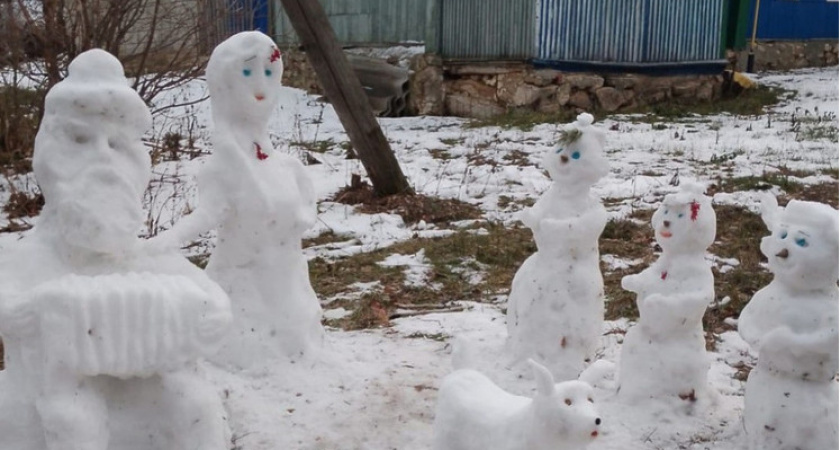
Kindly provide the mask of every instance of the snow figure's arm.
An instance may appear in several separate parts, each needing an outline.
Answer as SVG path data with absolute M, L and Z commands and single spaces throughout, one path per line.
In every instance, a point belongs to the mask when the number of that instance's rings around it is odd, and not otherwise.
M 288 161 L 294 174 L 300 197 L 300 206 L 298 214 L 299 230 L 302 232 L 312 227 L 315 223 L 317 219 L 317 197 L 313 182 L 305 170 L 305 166 L 299 161 L 295 159 Z
M 183 217 L 170 229 L 151 239 L 151 243 L 155 248 L 170 249 L 181 245 L 196 238 L 201 234 L 217 227 L 229 212 L 231 201 L 223 190 L 225 185 L 224 180 L 227 175 L 221 168 L 213 167 L 211 161 L 206 169 L 198 175 L 198 195 L 200 204 L 192 213 Z
M 767 333 L 761 341 L 759 348 L 759 363 L 774 370 L 793 376 L 809 380 L 828 381 L 833 379 L 838 369 L 838 331 L 836 327 L 808 333 L 796 333 L 787 327 L 778 327 Z
M 532 207 L 523 210 L 519 212 L 514 217 L 519 220 L 527 227 L 532 230 L 536 232 L 539 227 L 539 220 L 537 215 Z
M 35 323 L 36 316 L 25 294 L 0 293 L 0 332 L 9 335 L 24 336 L 32 334 L 36 331 Z

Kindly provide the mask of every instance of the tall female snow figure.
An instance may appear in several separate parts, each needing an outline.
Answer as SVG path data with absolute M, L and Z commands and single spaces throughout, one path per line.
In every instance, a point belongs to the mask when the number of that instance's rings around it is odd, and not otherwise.
M 538 251 L 526 260 L 515 274 L 508 303 L 507 322 L 510 349 L 517 363 L 531 358 L 545 365 L 558 380 L 576 379 L 588 358 L 592 357 L 597 349 L 602 331 L 604 309 L 603 280 L 599 265 L 598 239 L 609 217 L 601 202 L 590 192 L 592 185 L 609 172 L 609 165 L 602 152 L 604 137 L 602 131 L 592 126 L 593 116 L 583 113 L 575 122 L 564 127 L 559 147 L 548 151 L 543 161 L 553 183 L 532 208 L 523 212 L 520 220 L 533 231 Z
M 303 356 L 322 342 L 321 308 L 309 280 L 308 266 L 301 247 L 302 233 L 316 221 L 316 200 L 312 184 L 300 162 L 293 157 L 274 151 L 267 130 L 269 119 L 277 104 L 283 66 L 280 52 L 269 37 L 259 32 L 244 32 L 232 36 L 215 48 L 208 63 L 207 75 L 214 125 L 213 154 L 198 177 L 199 205 L 195 212 L 185 218 L 161 239 L 182 242 L 218 225 L 218 240 L 207 267 L 209 275 L 226 290 L 231 299 L 234 315 L 233 331 L 216 357 L 218 361 L 246 367 L 265 357 L 285 356 L 295 360 Z

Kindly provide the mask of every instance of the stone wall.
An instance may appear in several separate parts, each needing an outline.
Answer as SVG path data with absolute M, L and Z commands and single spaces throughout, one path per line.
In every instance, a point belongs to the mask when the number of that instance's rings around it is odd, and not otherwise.
M 759 41 L 755 50 L 755 71 L 778 70 L 784 70 L 808 67 L 820 67 L 838 65 L 838 40 L 814 40 L 810 41 Z M 727 52 L 727 58 L 736 70 L 745 71 L 748 57 L 748 49 L 737 52 L 731 51 Z
M 446 65 L 435 55 L 419 55 L 412 60 L 413 75 L 411 81 L 409 109 L 415 114 L 428 115 L 448 115 L 479 118 L 487 118 L 513 111 L 531 111 L 554 113 L 562 111 L 589 111 L 598 110 L 614 112 L 667 101 L 694 102 L 710 101 L 721 96 L 723 76 L 650 76 L 631 74 L 570 73 L 547 69 L 537 69 L 526 63 L 504 64 Z

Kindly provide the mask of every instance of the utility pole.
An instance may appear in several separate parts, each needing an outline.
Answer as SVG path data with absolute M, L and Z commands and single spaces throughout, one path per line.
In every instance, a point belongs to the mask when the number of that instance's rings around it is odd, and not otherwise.
M 377 196 L 384 196 L 402 193 L 413 193 L 374 115 L 361 85 L 346 58 L 338 42 L 333 29 L 319 0 L 280 0 L 326 93 L 349 137 L 351 143 L 367 172 Z

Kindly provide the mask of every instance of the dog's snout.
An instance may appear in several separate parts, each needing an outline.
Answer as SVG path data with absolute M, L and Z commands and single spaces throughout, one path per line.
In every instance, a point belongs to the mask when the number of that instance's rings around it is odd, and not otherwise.
M 596 418 L 595 420 L 595 424 L 598 425 L 602 424 L 601 423 L 601 419 L 600 418 Z
M 663 225 L 666 227 L 670 227 L 670 221 L 665 221 L 664 220 Z

